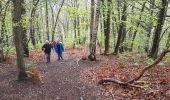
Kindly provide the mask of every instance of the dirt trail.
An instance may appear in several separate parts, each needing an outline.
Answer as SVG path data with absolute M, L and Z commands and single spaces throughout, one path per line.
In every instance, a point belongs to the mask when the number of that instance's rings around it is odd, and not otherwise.
M 117 56 L 112 55 L 108 56 L 97 55 L 98 60 L 94 62 L 87 60 L 80 60 L 81 56 L 87 55 L 86 50 L 81 48 L 79 49 L 68 49 L 64 54 L 64 60 L 58 61 L 55 53 L 53 52 L 51 57 L 52 57 L 50 64 L 46 64 L 45 61 L 42 61 L 44 57 L 42 52 L 40 49 L 35 55 L 35 51 L 32 51 L 31 56 L 25 60 L 29 62 L 34 58 L 39 62 L 37 66 L 41 73 L 44 77 L 43 79 L 43 83 L 24 82 L 20 82 L 16 81 L 17 79 L 17 68 L 15 64 L 6 65 L 0 64 L 0 100 L 169 100 L 170 88 L 170 79 L 169 75 L 170 71 L 170 64 L 168 63 L 162 66 L 157 66 L 151 70 L 140 80 L 146 82 L 146 87 L 142 89 L 134 88 L 122 88 L 115 84 L 106 85 L 102 86 L 97 85 L 97 82 L 101 79 L 107 77 L 112 77 L 116 79 L 125 80 L 132 79 L 139 71 L 145 67 L 144 61 L 146 60 L 146 56 L 140 57 L 137 56 L 139 65 L 134 67 L 134 63 L 136 60 L 136 56 L 131 56 L 131 55 L 124 60 L 120 60 Z M 152 75 L 148 73 L 152 73 Z
M 0 72 L 0 100 L 95 100 L 98 98 L 92 95 L 92 91 L 95 91 L 97 88 L 89 85 L 83 82 L 82 83 L 81 72 L 84 68 L 84 64 L 88 63 L 87 62 L 79 61 L 79 58 L 70 56 L 68 52 L 64 53 L 64 60 L 60 61 L 57 61 L 55 56 L 52 56 L 52 62 L 49 64 L 44 63 L 39 63 L 38 66 L 42 75 L 44 76 L 43 83 L 22 82 L 17 82 L 17 70 L 16 66 L 7 66 L 0 69 L 4 70 Z

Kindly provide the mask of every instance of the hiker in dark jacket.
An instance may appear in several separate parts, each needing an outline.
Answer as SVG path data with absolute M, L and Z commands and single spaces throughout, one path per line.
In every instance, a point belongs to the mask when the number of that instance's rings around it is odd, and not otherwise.
M 63 60 L 62 52 L 63 53 L 64 52 L 64 48 L 63 44 L 59 41 L 57 41 L 54 47 L 55 50 L 58 55 L 58 60 L 61 60 L 59 59 Z
M 50 57 L 52 45 L 50 44 L 48 40 L 46 40 L 44 45 L 42 47 L 43 52 L 44 51 L 46 58 L 47 62 L 45 63 L 49 63 L 50 61 Z

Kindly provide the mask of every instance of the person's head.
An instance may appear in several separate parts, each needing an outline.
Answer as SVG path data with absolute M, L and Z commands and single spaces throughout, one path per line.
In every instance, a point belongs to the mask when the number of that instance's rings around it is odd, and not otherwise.
M 46 39 L 45 44 L 49 44 L 49 41 L 47 40 Z
M 60 40 L 56 40 L 56 43 L 60 43 Z

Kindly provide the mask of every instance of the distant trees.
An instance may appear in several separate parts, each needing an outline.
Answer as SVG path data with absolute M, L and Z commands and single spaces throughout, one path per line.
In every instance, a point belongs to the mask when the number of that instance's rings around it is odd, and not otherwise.
M 6 57 L 4 50 L 5 48 L 4 47 L 9 45 L 8 42 L 8 41 L 7 26 L 5 21 L 8 9 L 10 1 L 11 0 L 7 0 L 9 1 L 5 2 L 5 6 L 2 6 L 2 1 L 0 1 L 0 15 L 1 27 L 0 31 L 1 29 L 0 34 L 0 62 L 2 62 L 6 60 L 5 56 Z
M 40 0 L 33 0 L 32 3 L 33 1 L 33 6 L 31 11 L 30 22 L 30 38 L 33 45 L 36 46 L 35 33 L 35 17 L 36 11 L 39 1 Z
M 168 29 L 165 29 L 165 31 L 161 37 L 162 30 L 164 30 L 163 28 L 162 28 L 165 22 L 166 14 L 168 6 L 168 0 L 161 0 L 161 2 L 155 1 L 157 0 L 143 1 L 135 1 L 121 0 L 123 1 L 117 0 L 101 0 L 102 2 L 102 7 L 99 7 L 101 12 L 99 15 L 99 23 L 95 22 L 98 18 L 93 17 L 95 13 L 96 14 L 95 8 L 95 4 L 97 5 L 94 0 L 91 0 L 91 16 L 90 35 L 90 55 L 92 55 L 92 51 L 95 55 L 95 49 L 92 49 L 92 45 L 96 45 L 96 44 L 93 40 L 94 36 L 96 40 L 98 35 L 94 34 L 95 28 L 94 30 L 94 26 L 100 23 L 102 29 L 101 29 L 104 34 L 104 54 L 108 54 L 109 53 L 110 43 L 110 39 L 113 40 L 110 35 L 110 32 L 116 33 L 118 34 L 114 34 L 114 42 L 117 41 L 114 49 L 114 54 L 118 54 L 120 52 L 136 50 L 137 49 L 141 51 L 142 50 L 146 51 L 150 56 L 150 57 L 155 58 L 158 53 L 159 46 L 161 39 L 164 35 L 165 33 Z M 170 35 L 165 35 L 169 37 L 168 38 L 164 45 L 167 49 L 169 46 L 169 38 Z M 159 13 L 158 17 L 154 16 L 158 13 Z M 115 12 L 111 12 L 112 9 Z M 153 37 L 153 41 L 149 41 L 152 39 Z M 150 48 L 150 46 L 152 42 L 152 46 Z M 151 49 L 150 51 L 148 50 Z
M 55 38 L 60 39 L 68 45 L 73 45 L 73 47 L 86 44 L 86 40 L 89 40 L 89 57 L 92 57 L 96 55 L 96 46 L 98 43 L 103 55 L 103 53 L 109 55 L 111 50 L 116 54 L 127 52 L 141 51 L 145 52 L 153 58 L 156 58 L 159 51 L 164 48 L 169 48 L 170 35 L 169 34 L 169 26 L 166 26 L 169 24 L 168 5 L 168 0 L 149 0 L 145 1 L 125 0 L 91 0 L 91 2 L 87 2 L 86 0 L 25 0 L 26 4 L 24 4 L 25 10 L 25 14 L 29 16 L 23 16 L 22 24 L 23 28 L 22 33 L 22 42 L 24 53 L 25 56 L 29 56 L 29 47 L 39 47 L 44 40 L 54 40 Z M 13 37 L 12 32 L 12 21 L 10 17 L 11 11 L 12 6 L 10 4 L 11 0 L 1 0 L 0 3 L 0 62 L 4 61 L 7 46 L 12 46 L 12 39 L 9 37 Z M 96 34 L 100 32 L 102 34 Z M 48 8 L 51 7 L 51 9 Z
M 166 20 L 167 13 L 168 9 L 168 0 L 161 0 L 161 2 L 155 1 L 157 0 L 143 1 L 135 1 L 121 0 L 123 1 L 117 0 L 101 0 L 102 2 L 102 7 L 100 7 L 101 14 L 99 18 L 101 19 L 99 23 L 98 24 L 100 23 L 102 32 L 104 32 L 104 54 L 105 54 L 109 53 L 110 43 L 110 39 L 113 40 L 113 39 L 110 35 L 110 31 L 118 34 L 114 34 L 115 39 L 114 37 L 114 42 L 117 41 L 114 50 L 114 54 L 117 54 L 126 51 L 131 51 L 135 48 L 139 50 L 143 50 L 147 52 L 150 57 L 155 59 L 157 56 L 159 49 L 159 45 L 161 42 L 161 39 L 165 36 L 167 36 L 167 41 L 163 40 L 162 41 L 164 41 L 164 48 L 169 48 L 169 37 L 170 35 L 167 34 L 169 30 L 169 25 L 167 29 L 163 28 L 165 22 L 168 23 Z M 94 28 L 92 28 L 96 19 L 92 17 L 95 13 L 94 9 L 96 7 L 91 8 L 91 17 L 90 44 L 90 48 L 92 45 L 92 40 Z M 92 6 L 94 6 L 96 3 L 95 4 L 93 0 L 91 2 Z M 155 14 L 156 16 L 158 12 L 158 16 L 156 18 Z M 111 12 L 112 9 L 115 12 Z M 153 41 L 149 41 L 153 39 Z M 92 52 L 91 48 L 90 52 Z

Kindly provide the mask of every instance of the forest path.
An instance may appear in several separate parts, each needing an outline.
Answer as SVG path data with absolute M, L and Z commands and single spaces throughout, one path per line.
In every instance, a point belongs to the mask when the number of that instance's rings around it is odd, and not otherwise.
M 82 82 L 81 81 L 81 70 L 83 70 L 81 66 L 78 63 L 79 59 L 80 60 L 78 57 L 74 57 L 70 56 L 68 52 L 65 52 L 63 55 L 64 60 L 60 60 L 60 61 L 57 60 L 57 56 L 54 51 L 53 53 L 52 51 L 51 58 L 51 62 L 50 64 L 46 64 L 42 63 L 39 64 L 41 72 L 43 72 L 44 77 L 43 84 L 46 88 L 48 92 L 49 93 L 43 95 L 47 95 L 44 97 L 48 99 L 47 100 L 50 98 L 53 100 L 57 100 L 55 99 L 62 100 L 86 100 L 87 98 L 87 92 L 90 88 L 87 86 Z M 91 100 L 90 98 L 89 100 Z
M 81 74 L 81 73 L 86 67 L 90 67 L 90 65 L 86 65 L 91 61 L 85 60 L 87 61 L 80 60 L 80 57 L 76 56 L 80 54 L 76 53 L 74 54 L 76 55 L 70 55 L 70 52 L 65 52 L 64 55 L 64 60 L 60 61 L 57 61 L 56 56 L 56 55 L 53 51 L 52 56 L 51 63 L 47 64 L 45 62 L 41 62 L 37 65 L 41 73 L 43 77 L 44 75 L 43 82 L 43 83 L 22 82 L 20 82 L 16 81 L 17 77 L 17 72 L 16 67 L 6 67 L 6 73 L 5 71 L 1 73 L 0 74 L 0 100 L 96 100 L 98 98 L 92 95 L 92 91 L 96 91 L 97 88 L 89 85 L 86 83 L 81 80 L 83 80 Z

